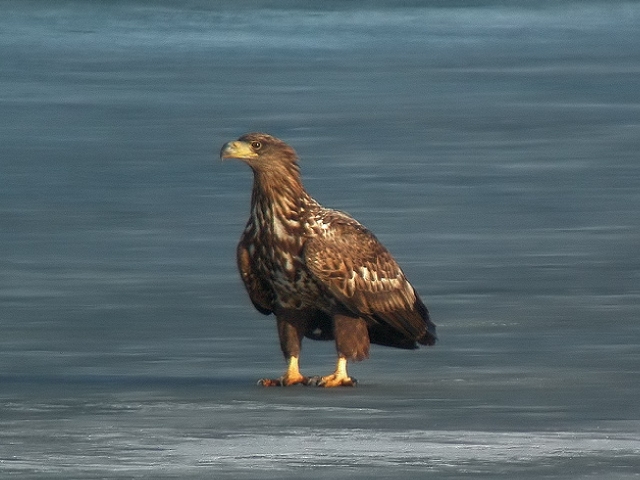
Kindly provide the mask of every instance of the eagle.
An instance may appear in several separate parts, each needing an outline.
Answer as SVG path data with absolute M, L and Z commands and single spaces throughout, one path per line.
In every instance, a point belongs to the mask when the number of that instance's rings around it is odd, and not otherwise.
M 307 193 L 303 185 L 297 155 L 293 148 L 281 140 L 265 133 L 249 133 L 222 146 L 220 158 L 242 160 L 252 168 L 254 178 L 252 191 L 250 215 L 237 247 L 237 262 L 241 277 L 253 305 L 263 315 L 275 314 L 281 350 L 288 364 L 284 375 L 274 379 L 261 379 L 258 383 L 264 386 L 289 386 L 299 384 L 327 387 L 354 386 L 357 381 L 347 374 L 347 361 L 359 361 L 369 358 L 370 343 L 405 349 L 416 349 L 419 345 L 434 345 L 436 341 L 436 325 L 431 321 L 427 308 L 392 256 L 372 232 L 346 213 L 323 207 Z M 301 374 L 299 364 L 302 339 L 306 338 L 317 340 L 334 340 L 338 357 L 335 370 L 331 375 L 309 377 Z

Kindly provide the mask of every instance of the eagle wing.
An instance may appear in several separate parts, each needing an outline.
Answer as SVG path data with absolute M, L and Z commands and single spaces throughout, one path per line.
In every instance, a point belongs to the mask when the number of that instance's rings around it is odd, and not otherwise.
M 237 250 L 237 261 L 242 280 L 253 304 L 258 311 L 263 314 L 268 315 L 273 312 L 273 307 L 274 295 L 272 291 L 264 281 L 255 273 L 248 247 L 243 238 L 238 245 Z
M 370 231 L 347 215 L 339 212 L 333 212 L 324 218 L 323 233 L 307 240 L 303 252 L 304 262 L 316 279 L 350 311 L 358 315 L 389 326 L 410 339 L 417 339 L 423 336 L 427 330 L 428 314 L 426 309 L 402 271 L 389 252 Z

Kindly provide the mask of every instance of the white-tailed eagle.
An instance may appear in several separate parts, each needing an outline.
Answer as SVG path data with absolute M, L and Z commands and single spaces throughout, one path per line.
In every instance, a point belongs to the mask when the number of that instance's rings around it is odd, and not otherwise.
M 262 314 L 275 313 L 281 348 L 288 364 L 285 374 L 278 379 L 262 379 L 259 383 L 265 386 L 287 386 L 297 384 L 313 384 L 326 387 L 352 386 L 356 381 L 347 375 L 347 360 L 359 361 L 368 358 L 370 343 L 415 350 L 419 344 L 432 345 L 436 342 L 436 326 L 430 320 L 428 310 L 390 253 L 369 230 L 345 213 L 323 207 L 310 196 L 303 187 L 296 153 L 290 146 L 278 139 L 263 133 L 251 133 L 225 144 L 220 151 L 221 159 L 240 159 L 252 168 L 254 176 L 250 216 L 237 248 L 237 261 L 241 276 L 253 305 Z M 335 373 L 323 377 L 305 377 L 299 371 L 301 344 L 303 337 L 319 340 L 335 340 L 338 356 Z

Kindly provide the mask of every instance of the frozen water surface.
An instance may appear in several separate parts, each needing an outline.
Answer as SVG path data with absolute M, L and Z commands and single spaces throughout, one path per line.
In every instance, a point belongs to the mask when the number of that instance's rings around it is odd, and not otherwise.
M 434 385 L 367 386 L 348 392 L 328 392 L 300 387 L 287 392 L 246 388 L 241 382 L 222 384 L 199 382 L 163 383 L 142 389 L 129 387 L 99 393 L 86 385 L 69 388 L 70 397 L 38 398 L 32 390 L 23 400 L 4 403 L 2 468 L 8 473 L 67 478 L 142 477 L 167 478 L 215 475 L 245 478 L 294 478 L 302 472 L 321 478 L 333 476 L 339 471 L 358 478 L 367 475 L 387 477 L 430 472 L 444 478 L 460 478 L 469 474 L 487 477 L 561 478 L 603 474 L 609 478 L 631 478 L 637 470 L 639 447 L 636 421 L 585 422 L 583 414 L 570 421 L 560 405 L 513 405 L 507 400 L 489 406 L 480 384 L 473 388 L 479 398 L 474 402 L 471 397 L 443 398 L 443 392 L 456 393 L 456 388 L 438 382 Z
M 6 2 L 0 22 L 0 476 L 27 478 L 406 478 L 637 478 L 640 473 L 640 356 L 638 319 L 640 312 L 640 101 L 640 8 L 637 2 L 462 2 L 370 3 L 357 7 L 331 1 L 313 9 L 291 2 L 271 2 L 260 7 L 248 2 Z M 433 313 L 441 341 L 435 348 L 409 352 L 373 347 L 371 360 L 350 367 L 360 384 L 354 389 L 327 391 L 315 388 L 263 389 L 255 385 L 257 378 L 282 374 L 274 322 L 252 310 L 235 269 L 235 246 L 248 212 L 251 175 L 245 165 L 217 160 L 221 144 L 253 129 L 280 135 L 300 152 L 307 189 L 323 204 L 347 211 L 371 228 L 395 255 Z M 332 345 L 306 341 L 301 365 L 307 374 L 328 374 L 335 361 Z

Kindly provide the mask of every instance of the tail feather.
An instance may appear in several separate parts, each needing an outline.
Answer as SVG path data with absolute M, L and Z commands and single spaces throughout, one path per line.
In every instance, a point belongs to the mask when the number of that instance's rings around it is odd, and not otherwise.
M 427 330 L 421 337 L 417 339 L 418 343 L 431 346 L 435 344 L 437 340 L 436 329 L 436 325 L 431 321 L 429 313 L 427 308 L 421 300 L 417 297 L 415 305 L 416 310 L 418 311 L 425 322 Z

